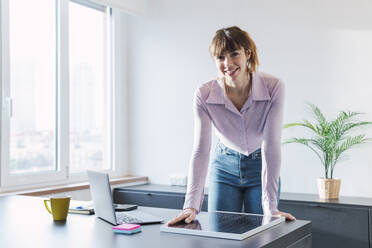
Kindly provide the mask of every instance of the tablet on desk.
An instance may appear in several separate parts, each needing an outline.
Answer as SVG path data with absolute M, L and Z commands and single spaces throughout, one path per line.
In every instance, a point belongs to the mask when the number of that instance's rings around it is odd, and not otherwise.
M 203 212 L 198 215 L 196 220 L 188 224 L 183 221 L 170 226 L 166 224 L 161 226 L 160 230 L 164 232 L 168 232 L 204 236 L 229 239 L 242 240 L 259 232 L 263 231 L 280 223 L 285 221 L 285 218 L 281 216 L 271 216 L 241 213 L 237 213 L 219 211 L 215 212 Z

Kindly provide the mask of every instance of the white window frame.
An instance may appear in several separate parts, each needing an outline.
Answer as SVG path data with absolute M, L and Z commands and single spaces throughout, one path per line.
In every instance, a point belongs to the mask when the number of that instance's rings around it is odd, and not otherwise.
M 11 175 L 9 172 L 9 155 L 10 117 L 9 113 L 10 107 L 8 100 L 10 95 L 9 54 L 9 0 L 0 0 L 0 11 L 1 15 L 0 24 L 0 71 L 1 75 L 0 82 L 0 107 L 1 111 L 0 120 L 0 171 L 1 175 L 0 180 L 0 192 L 4 191 L 56 185 L 86 181 L 87 177 L 85 172 L 75 173 L 69 173 L 69 103 L 68 99 L 69 89 L 69 68 L 68 45 L 69 40 L 68 25 L 68 5 L 70 0 L 56 0 L 57 10 L 57 58 L 58 60 L 57 81 L 58 94 L 57 99 L 59 109 L 57 119 L 58 126 L 56 136 L 58 140 L 58 147 L 56 155 L 58 170 L 51 172 L 42 172 L 20 175 Z M 111 143 L 110 145 L 111 149 L 110 155 L 111 170 L 107 171 L 112 179 L 125 175 L 128 169 L 125 162 L 127 157 L 127 147 L 126 102 L 125 71 L 126 61 L 123 59 L 125 51 L 125 16 L 115 9 L 107 8 L 85 0 L 71 0 L 71 1 L 91 7 L 105 8 L 108 15 L 106 28 L 107 32 L 107 46 L 108 50 L 106 54 L 109 58 L 107 61 L 106 76 L 107 82 L 110 82 L 111 88 L 109 91 L 111 102 L 111 106 L 107 117 L 111 119 L 111 126 L 107 128 Z

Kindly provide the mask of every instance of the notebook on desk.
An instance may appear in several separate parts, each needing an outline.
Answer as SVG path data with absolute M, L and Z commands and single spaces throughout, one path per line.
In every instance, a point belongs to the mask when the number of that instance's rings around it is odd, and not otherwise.
M 94 171 L 87 171 L 91 194 L 94 205 L 95 212 L 98 217 L 114 225 L 119 225 L 124 223 L 133 224 L 145 224 L 160 223 L 164 221 L 161 218 L 145 212 L 136 209 L 128 212 L 116 212 L 113 204 L 111 191 L 108 174 Z

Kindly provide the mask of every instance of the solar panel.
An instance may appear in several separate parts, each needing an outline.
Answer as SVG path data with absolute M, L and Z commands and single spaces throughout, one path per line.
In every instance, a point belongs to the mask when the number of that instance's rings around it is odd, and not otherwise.
M 174 233 L 187 234 L 220 238 L 242 240 L 257 233 L 281 223 L 285 221 L 285 217 L 275 216 L 270 216 L 253 214 L 226 212 L 219 211 L 215 212 L 201 212 L 194 221 L 188 224 L 182 221 L 171 226 L 167 226 L 167 224 L 161 226 L 160 230 L 164 232 L 170 232 Z

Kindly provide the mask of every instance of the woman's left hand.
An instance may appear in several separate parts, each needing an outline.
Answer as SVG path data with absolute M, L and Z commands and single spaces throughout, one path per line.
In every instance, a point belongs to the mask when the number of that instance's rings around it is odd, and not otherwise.
M 282 216 L 286 218 L 286 220 L 294 221 L 297 219 L 289 213 L 278 211 L 274 213 L 274 215 L 278 215 Z

